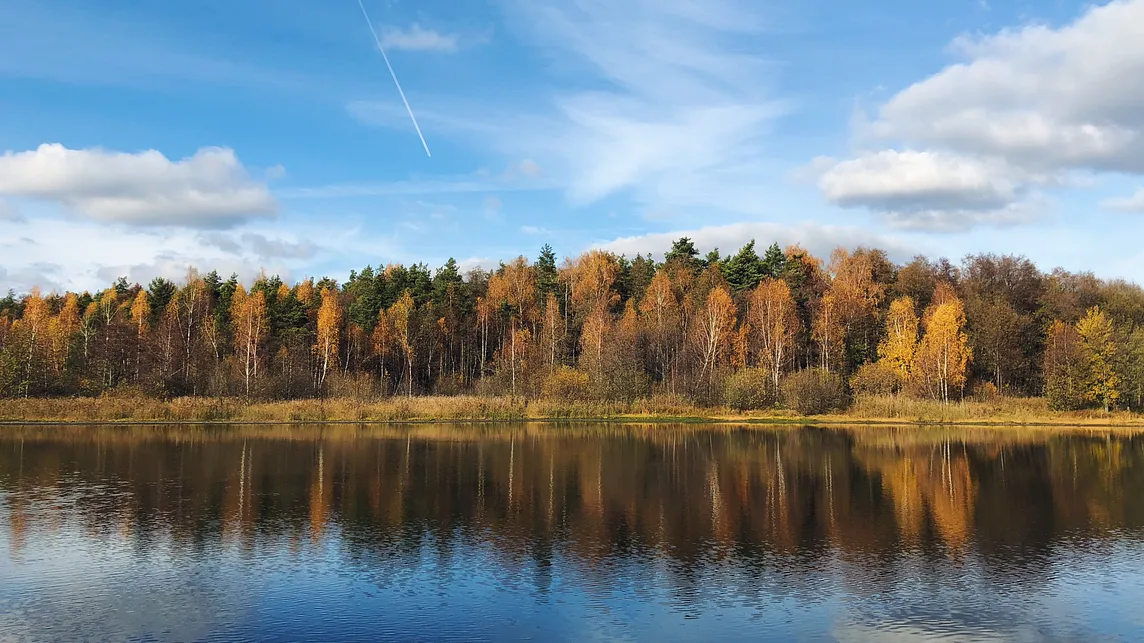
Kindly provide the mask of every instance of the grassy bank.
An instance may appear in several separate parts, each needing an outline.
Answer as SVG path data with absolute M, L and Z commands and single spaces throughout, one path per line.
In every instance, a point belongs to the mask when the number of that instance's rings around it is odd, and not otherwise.
M 1098 411 L 1052 412 L 1041 398 L 1001 398 L 991 401 L 964 401 L 950 404 L 896 397 L 861 397 L 846 412 L 816 416 L 803 416 L 784 410 L 737 412 L 725 407 L 696 407 L 681 397 L 659 396 L 629 403 L 514 399 L 507 397 L 441 396 L 404 398 L 398 397 L 364 401 L 345 398 L 321 400 L 312 399 L 275 402 L 252 402 L 236 398 L 179 398 L 168 400 L 143 397 L 107 397 L 91 398 L 60 398 L 0 399 L 0 422 L 220 422 L 280 423 L 285 422 L 429 422 L 563 420 L 658 421 L 720 421 L 780 423 L 1040 425 L 1144 426 L 1144 416 L 1122 412 L 1106 414 Z

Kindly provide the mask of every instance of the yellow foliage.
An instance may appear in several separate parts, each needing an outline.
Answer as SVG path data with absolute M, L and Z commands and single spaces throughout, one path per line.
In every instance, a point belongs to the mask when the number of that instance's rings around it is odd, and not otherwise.
M 1087 363 L 1087 376 L 1085 380 L 1085 396 L 1087 400 L 1100 404 L 1107 413 L 1119 400 L 1121 379 L 1114 366 L 1117 350 L 1112 323 L 1104 312 L 1098 307 L 1091 307 L 1085 316 L 1077 322 L 1076 327 L 1084 357 Z
M 886 335 L 878 347 L 878 355 L 880 360 L 895 371 L 903 382 L 909 377 L 917 348 L 918 320 L 913 299 L 907 296 L 896 299 L 891 303 L 886 320 Z
M 934 303 L 926 313 L 925 332 L 916 354 L 915 368 L 912 377 L 930 395 L 944 402 L 949 402 L 953 391 L 962 389 L 965 383 L 968 364 L 972 354 L 968 344 L 968 338 L 964 331 L 965 317 L 962 302 L 955 296 L 944 297 L 944 303 Z

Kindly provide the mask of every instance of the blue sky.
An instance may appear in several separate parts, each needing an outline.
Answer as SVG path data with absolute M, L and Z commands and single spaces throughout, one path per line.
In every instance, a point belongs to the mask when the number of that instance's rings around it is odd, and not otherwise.
M 1046 269 L 1058 266 L 1144 282 L 1144 0 L 1092 5 L 1061 1 L 842 2 L 837 0 L 778 3 L 747 0 L 368 0 L 364 1 L 433 153 L 427 159 L 356 1 L 204 0 L 193 3 L 55 0 L 0 0 L 0 280 L 4 287 L 98 288 L 122 274 L 144 283 L 155 275 L 179 277 L 190 264 L 251 277 L 263 268 L 293 278 L 309 275 L 344 277 L 352 267 L 424 260 L 435 267 L 452 255 L 466 265 L 490 265 L 549 243 L 563 256 L 600 246 L 628 254 L 661 251 L 683 234 L 728 254 L 753 237 L 761 244 L 797 242 L 824 256 L 834 245 L 883 247 L 901 261 L 917 253 L 954 258 L 981 251 L 1024 253 Z

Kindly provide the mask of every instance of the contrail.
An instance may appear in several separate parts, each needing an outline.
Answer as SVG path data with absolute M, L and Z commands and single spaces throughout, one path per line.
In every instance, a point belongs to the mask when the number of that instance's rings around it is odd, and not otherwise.
M 417 121 L 393 69 L 389 61 L 381 41 L 373 26 L 372 22 L 362 0 L 358 0 L 359 6 L 366 20 L 371 33 L 395 84 L 401 98 L 426 152 L 427 156 L 431 158 L 431 154 Z

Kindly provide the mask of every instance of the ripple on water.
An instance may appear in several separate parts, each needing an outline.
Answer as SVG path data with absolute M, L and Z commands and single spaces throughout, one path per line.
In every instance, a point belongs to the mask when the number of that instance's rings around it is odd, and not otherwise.
M 1037 640 L 1144 639 L 1144 440 L 1113 437 L 1116 449 L 1098 448 L 1087 438 L 1025 442 L 1004 464 L 989 435 L 967 435 L 958 449 L 933 448 L 921 434 L 899 444 L 872 431 L 709 431 L 626 433 L 567 429 L 502 439 L 495 431 L 441 440 L 442 431 L 423 428 L 404 433 L 362 431 L 349 437 L 265 434 L 256 429 L 221 431 L 196 441 L 175 439 L 172 432 L 131 439 L 118 434 L 36 431 L 0 434 L 0 640 L 498 640 Z

